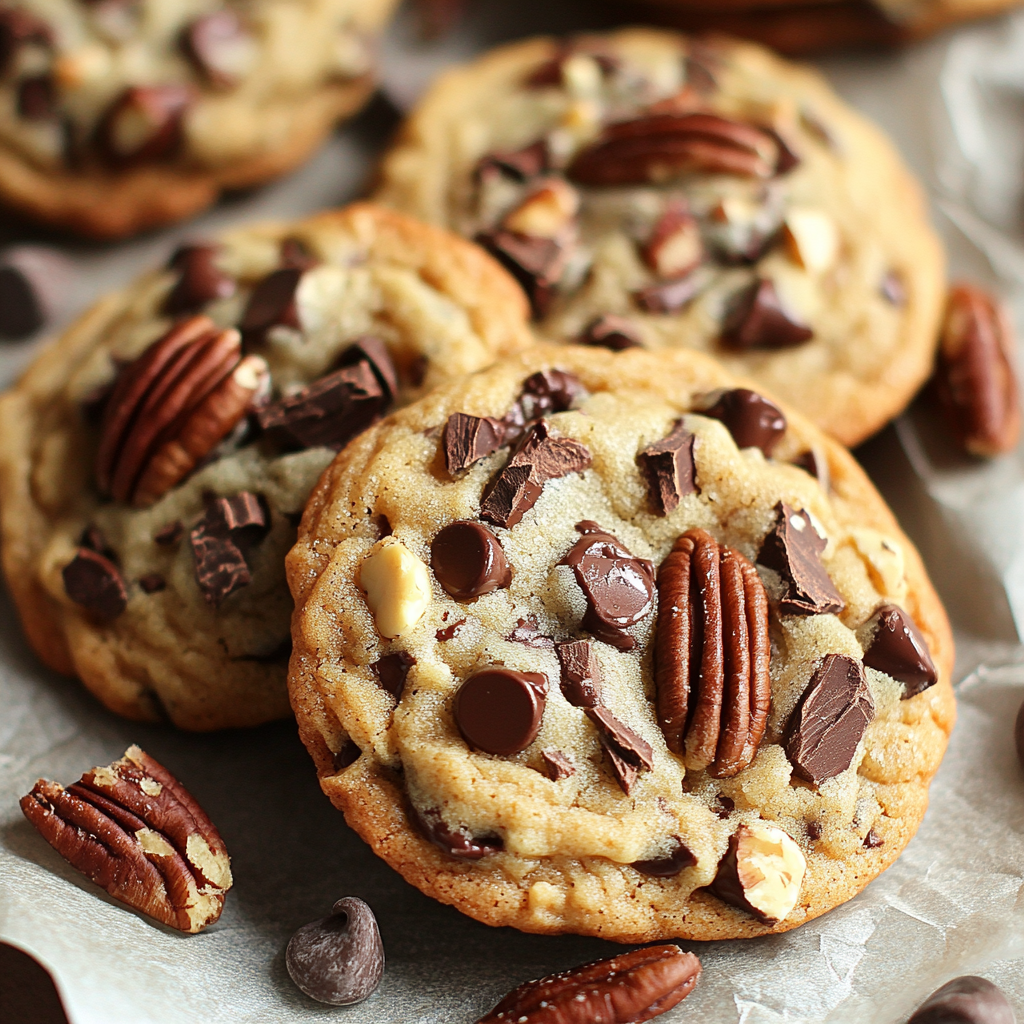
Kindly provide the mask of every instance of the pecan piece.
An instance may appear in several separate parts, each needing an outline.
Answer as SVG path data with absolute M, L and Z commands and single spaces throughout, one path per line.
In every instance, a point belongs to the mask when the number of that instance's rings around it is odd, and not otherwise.
M 682 1001 L 693 990 L 701 973 L 698 957 L 672 944 L 643 948 L 526 983 L 513 990 L 476 1024 L 638 1024 L 664 1013 Z
M 170 927 L 187 932 L 198 932 L 218 919 L 232 881 L 228 853 L 216 828 L 186 789 L 162 766 L 133 744 L 123 758 L 106 767 L 95 767 L 69 788 L 41 779 L 20 802 L 23 813 L 62 857 L 115 898 Z
M 1004 308 L 993 296 L 972 285 L 960 284 L 950 290 L 935 372 L 935 386 L 940 406 L 960 443 L 969 453 L 987 458 L 1015 449 L 1020 432 L 1021 416 L 1017 382 L 1013 364 L 1014 342 L 1012 326 Z
M 658 572 L 659 606 L 655 653 L 658 718 L 670 750 L 685 757 L 687 766 L 720 778 L 733 777 L 752 762 L 767 726 L 771 697 L 769 667 L 768 597 L 753 565 L 736 550 L 723 547 L 707 532 L 696 528 L 680 537 Z

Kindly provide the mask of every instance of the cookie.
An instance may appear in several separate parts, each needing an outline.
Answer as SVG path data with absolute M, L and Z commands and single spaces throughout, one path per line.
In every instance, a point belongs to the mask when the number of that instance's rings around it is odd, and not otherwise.
M 287 570 L 296 605 L 288 689 L 324 791 L 373 850 L 420 890 L 488 924 L 546 933 L 576 932 L 627 942 L 752 936 L 791 929 L 846 901 L 895 860 L 918 826 L 953 723 L 952 644 L 948 621 L 914 549 L 854 459 L 802 417 L 752 389 L 706 356 L 689 351 L 612 353 L 575 347 L 541 346 L 435 392 L 370 429 L 338 456 L 311 496 Z
M 926 216 L 920 190 L 886 138 L 837 98 L 819 76 L 747 43 L 694 41 L 678 35 L 644 29 L 560 43 L 547 38 L 512 44 L 442 77 L 419 106 L 383 166 L 380 201 L 476 238 L 505 263 L 527 289 L 541 332 L 553 339 L 617 347 L 694 348 L 717 356 L 729 370 L 750 376 L 849 446 L 869 436 L 903 408 L 930 373 L 943 301 L 943 254 Z
M 303 162 L 342 118 L 358 110 L 373 90 L 372 40 L 388 22 L 396 0 L 204 0 L 187 4 L 153 0 L 5 0 L 0 5 L 0 199 L 36 219 L 97 238 L 116 238 L 188 217 L 213 203 L 223 190 L 251 187 L 283 174 Z
M 529 343 L 526 305 L 516 285 L 484 253 L 462 240 L 366 203 L 292 223 L 239 228 L 215 242 L 186 246 L 168 264 L 100 302 L 39 358 L 16 387 L 0 398 L 0 488 L 4 570 L 27 635 L 43 661 L 60 672 L 77 675 L 104 704 L 121 715 L 199 730 L 252 725 L 288 714 L 286 683 L 291 609 L 283 568 L 308 492 L 340 446 L 392 407 L 452 376 L 475 370 Z

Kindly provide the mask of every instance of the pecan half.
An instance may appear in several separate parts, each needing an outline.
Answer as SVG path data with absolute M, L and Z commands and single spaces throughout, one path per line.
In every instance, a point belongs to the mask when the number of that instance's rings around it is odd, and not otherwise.
M 959 284 L 950 290 L 935 372 L 935 385 L 940 406 L 963 447 L 974 455 L 989 457 L 1013 450 L 1020 434 L 1021 416 L 1017 382 L 1013 364 L 1014 343 L 1013 330 L 1006 311 L 994 297 L 973 285 Z
M 680 537 L 658 572 L 659 606 L 655 653 L 658 718 L 670 750 L 684 756 L 689 768 L 706 769 L 715 778 L 733 777 L 752 762 L 765 731 L 771 706 L 768 597 L 753 565 L 736 550 L 723 547 L 707 532 L 696 528 Z
M 228 853 L 216 828 L 185 788 L 163 767 L 133 744 L 123 758 L 106 767 L 93 768 L 67 789 L 49 780 L 40 780 L 20 802 L 24 814 L 62 857 L 115 898 L 169 926 L 185 932 L 198 932 L 218 919 L 232 881 Z
M 643 948 L 526 983 L 513 990 L 476 1024 L 638 1024 L 664 1013 L 682 1001 L 693 990 L 701 973 L 698 957 L 672 944 Z
M 259 356 L 242 356 L 238 331 L 218 329 L 208 317 L 198 316 L 179 323 L 121 372 L 105 408 L 95 472 L 100 489 L 117 500 L 140 506 L 148 506 L 190 474 L 197 464 L 243 419 L 267 384 L 266 362 Z

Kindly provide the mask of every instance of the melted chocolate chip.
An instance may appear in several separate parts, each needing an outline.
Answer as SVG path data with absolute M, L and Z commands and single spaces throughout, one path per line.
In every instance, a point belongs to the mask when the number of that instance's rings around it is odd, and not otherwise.
M 217 246 L 197 244 L 181 247 L 172 255 L 167 268 L 179 272 L 178 280 L 167 295 L 161 310 L 169 317 L 199 312 L 209 303 L 231 297 L 236 291 L 235 281 L 217 267 L 215 260 L 219 250 Z
M 531 615 L 524 619 L 519 619 L 515 628 L 506 638 L 507 641 L 520 643 L 535 649 L 553 649 L 555 645 L 553 638 L 539 632 L 539 625 L 535 617 Z
M 679 836 L 673 836 L 675 847 L 672 853 L 665 857 L 634 862 L 630 865 L 642 873 L 654 877 L 665 878 L 677 876 L 682 870 L 696 865 L 697 859 L 690 849 L 685 845 Z
M 456 637 L 467 620 L 463 618 L 448 626 L 436 630 L 435 635 L 436 642 L 448 642 Z
M 298 329 L 300 325 L 295 295 L 303 273 L 301 269 L 293 267 L 285 267 L 269 274 L 257 284 L 249 299 L 239 325 L 245 345 L 249 347 L 261 344 L 265 339 L 268 331 L 275 326 L 283 326 Z
M 591 708 L 601 705 L 602 699 L 600 666 L 592 644 L 586 641 L 571 641 L 558 644 L 556 649 L 561 668 L 561 690 L 566 699 L 576 707 Z
M 491 531 L 481 524 L 469 521 L 458 521 L 447 526 L 436 535 L 431 546 L 431 566 L 438 581 L 449 595 L 459 600 L 469 600 L 508 586 L 512 576 L 500 542 Z
M 380 686 L 394 697 L 396 701 L 401 700 L 408 674 L 412 666 L 416 664 L 416 659 L 406 651 L 397 651 L 382 657 L 370 666 Z
M 984 978 L 973 976 L 963 976 L 948 982 L 932 994 L 911 1017 L 907 1024 L 1015 1024 L 1015 1015 L 1013 1009 L 1007 998 L 996 985 Z
M 615 352 L 635 348 L 642 347 L 642 342 L 634 324 L 626 318 L 612 314 L 607 314 L 596 319 L 589 324 L 578 340 L 581 344 L 605 348 Z
M 770 279 L 759 279 L 737 296 L 734 306 L 723 327 L 722 340 L 729 347 L 741 350 L 766 348 L 777 349 L 800 345 L 813 337 L 813 331 L 784 308 L 773 283 Z
M 410 819 L 420 832 L 432 843 L 448 855 L 464 860 L 476 860 L 493 853 L 500 852 L 504 847 L 503 840 L 496 835 L 476 837 L 463 827 L 450 828 L 443 820 L 438 809 L 433 808 L 420 812 L 414 807 L 410 807 Z
M 151 594 L 160 592 L 166 589 L 166 581 L 163 576 L 158 573 L 149 573 L 142 576 L 138 582 L 141 589 L 147 594 Z
M 864 655 L 864 664 L 886 674 L 903 683 L 902 699 L 908 699 L 937 683 L 937 673 L 925 640 L 911 617 L 896 605 L 884 605 L 876 610 L 869 623 L 873 630 L 871 641 Z
M 491 417 L 477 417 L 455 412 L 446 421 L 442 436 L 442 446 L 447 473 L 454 475 L 498 450 L 505 444 L 505 428 L 501 421 Z
M 492 666 L 477 672 L 464 681 L 456 695 L 453 711 L 459 730 L 470 745 L 487 753 L 504 756 L 522 751 L 532 743 L 539 731 L 546 703 L 547 677 L 540 673 L 525 673 Z
M 528 236 L 502 230 L 477 236 L 476 241 L 500 262 L 512 275 L 524 290 L 530 303 L 534 318 L 542 318 L 548 311 L 556 289 L 565 269 L 567 253 L 564 246 L 556 239 Z
M 127 590 L 123 579 L 115 564 L 102 554 L 85 547 L 80 547 L 75 557 L 62 571 L 65 590 L 69 598 L 103 622 L 111 622 L 123 613 L 127 605 Z
M 665 438 L 646 447 L 638 454 L 637 461 L 647 480 L 650 504 L 660 516 L 668 515 L 678 507 L 682 496 L 699 492 L 696 483 L 696 468 L 693 454 L 695 437 L 685 427 L 682 420 L 678 420 Z
M 739 448 L 758 447 L 768 457 L 786 430 L 786 419 L 781 410 L 773 403 L 749 389 L 741 388 L 713 393 L 707 397 L 708 405 L 700 411 L 702 415 L 719 420 L 726 426 Z
M 572 762 L 566 754 L 558 750 L 543 750 L 542 756 L 550 778 L 556 782 L 574 775 L 576 770 Z

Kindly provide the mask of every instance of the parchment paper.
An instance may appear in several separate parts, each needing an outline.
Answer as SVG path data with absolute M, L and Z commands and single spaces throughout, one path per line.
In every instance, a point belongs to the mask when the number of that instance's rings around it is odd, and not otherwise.
M 28 950 L 53 972 L 73 1024 L 279 1021 L 472 1022 L 518 982 L 616 952 L 621 947 L 580 937 L 542 937 L 486 928 L 418 894 L 372 855 L 322 796 L 291 723 L 240 733 L 194 736 L 124 722 L 105 712 L 76 684 L 43 671 L 25 644 L 4 596 L 0 608 L 0 938 Z M 936 986 L 961 973 L 980 973 L 1002 985 L 1024 1021 L 1024 777 L 1013 752 L 1012 721 L 1024 691 L 1024 452 L 984 466 L 954 458 L 925 408 L 915 408 L 858 453 L 922 550 L 952 615 L 958 638 L 960 717 L 924 824 L 898 863 L 846 906 L 785 936 L 744 942 L 691 944 L 705 970 L 695 994 L 662 1019 L 719 1024 L 777 1022 L 900 1022 Z M 994 285 L 1012 300 L 1019 329 L 1024 327 L 1024 14 L 954 32 L 906 53 L 833 57 L 820 65 L 844 95 L 887 127 L 930 190 L 937 222 L 950 248 L 952 272 Z M 64 863 L 21 816 L 16 802 L 40 775 L 70 783 L 86 768 L 119 756 L 135 741 L 176 773 L 218 824 L 232 855 L 236 883 L 219 923 L 200 936 L 180 936 L 114 903 Z M 355 197 L 397 117 L 381 98 L 368 113 L 336 136 L 312 162 L 286 182 L 223 205 L 196 223 L 115 248 L 62 244 L 82 272 L 69 312 L 168 253 L 177 241 L 241 221 L 292 216 Z M 283 948 L 295 927 L 328 912 L 333 901 L 346 893 L 363 897 L 378 914 L 388 962 L 384 984 L 366 1004 L 344 1010 L 318 1006 L 293 988 L 283 966 Z M 417 44 L 407 17 L 396 26 L 383 46 L 386 92 L 396 106 L 407 106 L 437 68 L 501 40 L 538 31 L 607 26 L 616 17 L 588 3 L 486 0 L 454 37 L 427 48 Z M 40 343 L 0 346 L 0 381 L 10 381 Z M 0 224 L 0 238 L 27 239 L 39 234 Z

